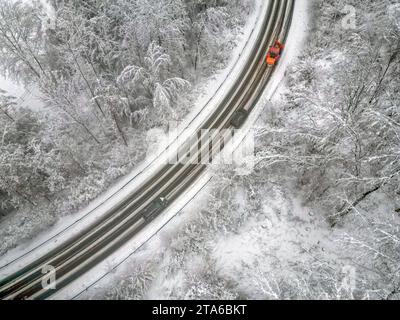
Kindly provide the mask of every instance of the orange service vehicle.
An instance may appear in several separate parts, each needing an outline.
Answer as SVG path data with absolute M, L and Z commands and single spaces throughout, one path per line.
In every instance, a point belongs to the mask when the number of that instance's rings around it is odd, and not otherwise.
M 275 66 L 279 60 L 281 56 L 284 46 L 280 41 L 281 40 L 276 40 L 273 46 L 271 47 L 270 48 L 267 55 L 266 61 L 269 66 Z

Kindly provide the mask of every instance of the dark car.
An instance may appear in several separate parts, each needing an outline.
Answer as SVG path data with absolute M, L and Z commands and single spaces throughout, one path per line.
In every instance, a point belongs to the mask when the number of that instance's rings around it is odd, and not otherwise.
M 145 208 L 143 216 L 145 220 L 151 220 L 154 218 L 168 206 L 168 200 L 165 198 L 159 198 L 155 200 L 150 204 L 150 205 Z
M 243 125 L 246 120 L 248 116 L 248 112 L 246 110 L 242 109 L 236 111 L 233 116 L 230 123 L 231 123 L 231 125 L 237 129 L 238 129 Z

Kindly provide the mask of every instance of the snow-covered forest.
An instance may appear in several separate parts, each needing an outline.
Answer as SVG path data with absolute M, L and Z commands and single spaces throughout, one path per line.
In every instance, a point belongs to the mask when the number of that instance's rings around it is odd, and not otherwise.
M 26 87 L 33 87 L 39 94 L 44 107 L 38 108 L 20 107 L 17 99 L 4 90 L 0 90 L 0 238 L 0 254 L 49 226 L 62 216 L 73 213 L 98 195 L 143 160 L 146 153 L 146 132 L 154 127 L 165 128 L 169 121 L 182 119 L 189 111 L 201 89 L 201 83 L 226 65 L 237 39 L 249 15 L 255 8 L 252 0 L 202 0 L 198 1 L 184 0 L 100 0 L 76 1 L 72 0 L 30 1 L 0 0 L 0 70 L 2 75 Z
M 217 166 L 214 170 L 216 178 L 201 203 L 191 206 L 155 240 L 136 254 L 129 276 L 121 279 L 106 291 L 106 297 L 113 299 L 171 298 L 188 299 L 400 299 L 400 139 L 400 6 L 397 0 L 360 1 L 356 0 L 313 0 L 311 6 L 310 29 L 302 51 L 286 72 L 284 85 L 266 108 L 257 126 L 257 149 L 254 157 L 255 171 L 243 177 L 236 166 Z
M 84 293 L 84 298 L 139 299 L 400 299 L 400 4 L 398 0 L 308 0 L 309 28 L 301 50 L 290 64 L 271 101 L 265 102 L 265 107 L 255 127 L 255 154 L 247 159 L 254 169 L 245 174 L 239 165 L 211 164 L 210 170 L 214 178 L 198 197 L 131 257 L 121 274 L 111 271 L 114 282 L 103 284 L 100 291 Z M 17 97 L 0 88 L 0 255 L 46 230 L 57 221 L 78 211 L 141 163 L 148 152 L 147 133 L 156 128 L 166 133 L 171 120 L 182 120 L 192 109 L 204 89 L 203 85 L 228 65 L 239 38 L 257 8 L 255 0 L 70 0 L 0 0 L 0 75 L 37 93 L 41 107 L 20 106 Z

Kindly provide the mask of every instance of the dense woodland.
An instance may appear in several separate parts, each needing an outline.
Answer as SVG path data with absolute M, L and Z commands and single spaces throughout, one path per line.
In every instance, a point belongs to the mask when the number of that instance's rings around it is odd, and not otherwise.
M 217 177 L 198 209 L 190 207 L 177 224 L 160 236 L 166 247 L 141 252 L 134 257 L 141 262 L 133 263 L 131 275 L 109 290 L 106 296 L 112 299 L 170 298 L 227 299 L 400 299 L 400 106 L 400 6 L 397 0 L 364 1 L 352 0 L 314 0 L 312 6 L 311 26 L 302 51 L 286 72 L 286 88 L 266 107 L 259 124 L 254 161 L 255 169 L 250 175 L 242 175 L 240 167 L 230 166 L 216 167 L 214 173 Z M 348 4 L 354 7 L 355 26 L 345 28 L 349 13 Z
M 400 9 L 397 1 L 329 1 L 315 4 L 321 14 L 317 17 L 318 25 L 313 30 L 307 46 L 298 62 L 288 72 L 288 83 L 287 104 L 271 108 L 266 118 L 269 125 L 264 130 L 264 135 L 269 147 L 259 152 L 259 167 L 267 173 L 269 168 L 294 177 L 297 187 L 305 192 L 305 200 L 321 205 L 330 216 L 333 225 L 337 223 L 370 194 L 377 192 L 386 192 L 395 198 L 400 195 L 400 142 L 399 138 L 400 108 Z M 346 30 L 341 23 L 346 15 L 337 8 L 345 8 L 345 4 L 356 7 L 355 28 Z
M 328 230 L 334 235 L 332 241 L 339 244 L 338 260 L 344 259 L 357 270 L 356 290 L 347 298 L 400 299 L 399 241 L 400 237 L 400 3 L 394 0 L 368 1 L 347 0 L 343 1 L 314 1 L 313 6 L 314 20 L 306 46 L 297 62 L 287 72 L 287 91 L 282 103 L 269 108 L 264 118 L 266 125 L 260 130 L 260 146 L 256 160 L 258 175 L 270 177 L 282 185 L 289 185 L 301 198 L 303 204 L 310 207 L 327 220 Z M 326 267 L 330 264 L 322 263 L 323 268 L 318 271 L 326 279 L 332 279 L 335 272 Z M 310 287 L 307 295 L 316 296 L 324 294 L 319 284 L 315 291 Z M 354 26 L 348 27 L 348 12 L 354 12 Z M 321 256 L 322 261 L 329 261 L 329 252 Z M 325 282 L 329 293 L 334 283 Z M 327 296 L 337 297 L 333 291 Z
M 129 0 L 51 1 L 50 6 L 43 6 L 43 1 L 24 1 L 0 0 L 0 71 L 9 78 L 38 91 L 44 107 L 38 110 L 19 107 L 15 98 L 4 91 L 0 91 L 0 214 L 6 217 L 15 212 L 24 212 L 12 224 L 21 224 L 20 228 L 3 229 L 5 239 L 12 239 L 12 234 L 29 235 L 53 222 L 55 217 L 72 213 L 97 195 L 142 160 L 146 152 L 146 130 L 165 126 L 169 120 L 180 120 L 190 110 L 192 103 L 191 90 L 224 66 L 236 43 L 236 39 L 254 5 L 252 1 L 202 0 Z M 4 240 L 3 250 L 11 244 Z
M 163 233 L 157 247 L 139 252 L 131 266 L 131 275 L 110 288 L 104 295 L 111 299 L 175 298 L 180 299 L 400 299 L 400 6 L 397 0 L 313 0 L 311 26 L 304 48 L 285 74 L 286 88 L 274 104 L 266 106 L 258 130 L 253 173 L 243 176 L 235 166 L 214 166 L 216 178 L 204 202 Z M 2 73 L 27 86 L 34 86 L 40 93 L 45 105 L 41 110 L 22 109 L 8 93 L 0 90 L 0 213 L 14 225 L 1 228 L 0 254 L 60 217 L 71 212 L 94 197 L 143 158 L 146 129 L 165 126 L 169 120 L 182 118 L 190 108 L 192 88 L 224 66 L 234 45 L 234 40 L 254 6 L 252 0 L 127 0 L 53 1 L 50 8 L 45 9 L 40 2 L 20 2 L 0 0 L 0 65 Z M 355 8 L 355 25 L 348 28 L 344 26 L 348 4 Z

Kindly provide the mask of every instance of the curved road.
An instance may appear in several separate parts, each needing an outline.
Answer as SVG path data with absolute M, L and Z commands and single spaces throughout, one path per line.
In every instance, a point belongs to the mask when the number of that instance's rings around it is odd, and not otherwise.
M 153 220 L 171 203 L 187 190 L 206 168 L 207 164 L 195 164 L 197 160 L 204 150 L 210 148 L 210 142 L 217 138 L 211 135 L 210 140 L 205 143 L 198 141 L 191 145 L 188 153 L 192 158 L 185 163 L 167 164 L 135 190 L 123 201 L 110 210 L 102 219 L 79 234 L 26 267 L 0 281 L 0 299 L 45 299 L 78 278 L 138 233 L 142 228 Z M 263 24 L 263 32 L 258 36 L 255 48 L 252 54 L 252 59 L 248 61 L 241 74 L 219 106 L 198 129 L 198 137 L 203 129 L 231 130 L 235 129 L 231 123 L 232 118 L 238 110 L 251 111 L 257 102 L 274 70 L 266 64 L 265 59 L 268 48 L 277 38 L 286 39 L 294 9 L 294 0 L 271 0 Z M 55 267 L 57 282 L 57 289 L 44 289 L 42 285 L 43 276 L 42 271 L 47 266 Z M 211 154 L 221 150 L 213 150 L 214 142 L 211 148 Z M 187 148 L 186 144 L 182 148 L 186 152 Z

